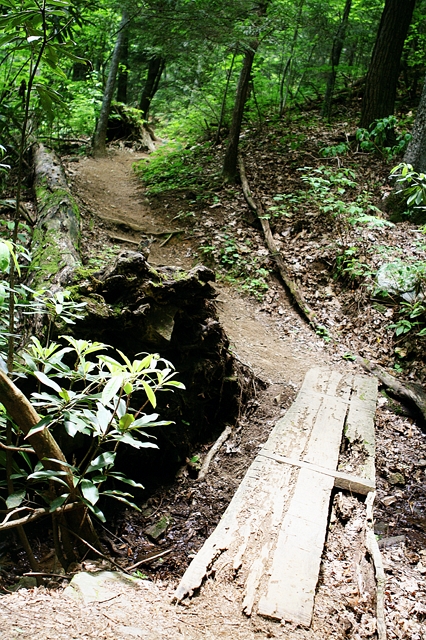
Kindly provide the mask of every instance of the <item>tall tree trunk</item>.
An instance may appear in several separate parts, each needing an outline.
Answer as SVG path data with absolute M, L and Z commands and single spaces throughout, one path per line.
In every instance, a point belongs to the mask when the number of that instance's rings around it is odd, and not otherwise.
M 159 82 L 165 66 L 165 59 L 158 55 L 151 57 L 148 64 L 148 70 L 147 77 L 141 97 L 139 107 L 142 112 L 143 119 L 147 121 L 152 100 L 158 88 Z
M 124 37 L 121 50 L 120 61 L 120 66 L 118 75 L 117 86 L 117 101 L 122 103 L 127 104 L 128 75 L 129 74 L 128 67 L 129 41 L 129 37 L 128 32 L 129 31 L 125 30 Z
M 101 108 L 100 116 L 98 121 L 93 143 L 93 153 L 95 157 L 101 157 L 106 155 L 106 138 L 109 114 L 112 100 L 114 92 L 114 88 L 120 59 L 120 55 L 125 35 L 125 31 L 128 21 L 127 12 L 123 9 L 122 17 L 114 49 L 112 56 Z
M 238 160 L 238 147 L 244 108 L 247 97 L 251 71 L 255 54 L 260 42 L 256 39 L 251 41 L 246 50 L 242 67 L 239 78 L 232 120 L 227 147 L 224 160 L 222 175 L 225 182 L 231 183 L 235 182 L 238 172 L 237 162 Z
M 366 128 L 377 119 L 383 118 L 393 114 L 396 96 L 397 83 L 400 71 L 400 62 L 404 44 L 411 21 L 416 0 L 386 0 L 384 9 L 382 14 L 369 68 L 367 75 L 361 115 L 360 126 Z
M 415 171 L 424 173 L 426 170 L 426 77 L 425 79 L 421 97 L 412 131 L 412 139 L 407 148 L 404 158 L 404 162 L 412 165 Z
M 330 59 L 331 70 L 328 76 L 327 85 L 321 114 L 323 118 L 330 119 L 331 111 L 331 103 L 334 90 L 337 73 L 337 68 L 339 64 L 346 34 L 349 16 L 351 8 L 352 0 L 346 0 L 342 18 L 335 37 L 333 43 Z
M 227 74 L 226 84 L 221 106 L 221 110 L 215 138 L 214 144 L 218 145 L 220 141 L 220 134 L 225 114 L 226 106 L 226 101 L 231 77 L 234 63 L 236 55 L 236 49 L 234 51 L 230 67 Z
M 285 107 L 290 87 L 292 76 L 292 65 L 294 52 L 298 37 L 301 17 L 305 0 L 300 0 L 296 21 L 295 29 L 294 31 L 288 59 L 283 71 L 282 78 L 280 84 L 280 95 L 279 116 L 282 117 L 284 112 Z M 285 80 L 288 77 L 286 89 L 284 92 Z

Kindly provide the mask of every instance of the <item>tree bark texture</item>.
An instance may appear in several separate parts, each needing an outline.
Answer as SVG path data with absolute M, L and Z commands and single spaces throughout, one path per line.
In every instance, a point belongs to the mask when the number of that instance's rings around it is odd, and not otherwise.
M 225 155 L 222 174 L 225 182 L 231 183 L 235 182 L 238 172 L 238 148 L 245 103 L 246 103 L 250 78 L 254 57 L 259 44 L 258 40 L 256 39 L 251 41 L 245 53 L 243 64 L 239 78 L 228 143 Z
M 403 161 L 408 164 L 412 165 L 415 171 L 424 173 L 426 170 L 426 77 L 424 83 L 421 97 L 412 131 L 412 139 L 407 148 Z
M 149 112 L 152 101 L 158 88 L 159 84 L 165 65 L 165 59 L 157 55 L 152 57 L 151 57 L 148 63 L 148 69 L 146 81 L 141 95 L 139 107 L 142 113 L 144 120 L 148 119 Z
M 34 231 L 33 246 L 33 263 L 34 269 L 32 283 L 35 288 L 53 286 L 60 287 L 68 281 L 76 266 L 80 264 L 79 248 L 80 230 L 80 222 L 78 206 L 70 192 L 62 165 L 55 153 L 41 144 L 34 146 L 33 155 L 35 178 L 34 184 L 37 206 L 37 224 Z
M 352 0 L 346 0 L 342 18 L 335 37 L 333 43 L 330 59 L 331 70 L 328 77 L 324 101 L 321 114 L 323 118 L 329 119 L 331 114 L 331 103 L 335 85 L 337 73 L 337 68 L 339 64 L 342 51 L 345 39 L 349 16 L 351 8 Z
M 128 75 L 129 74 L 128 67 L 129 41 L 129 37 L 128 32 L 129 31 L 125 30 L 122 47 L 121 48 L 120 62 L 119 69 L 117 84 L 117 101 L 122 103 L 127 104 Z
M 393 114 L 396 96 L 397 83 L 400 72 L 400 62 L 404 44 L 411 21 L 416 0 L 386 0 L 381 18 L 369 68 L 367 75 L 361 115 L 360 126 L 367 129 L 375 120 L 383 118 Z
M 125 32 L 128 21 L 127 13 L 123 10 L 122 18 L 112 56 L 107 80 L 100 113 L 94 137 L 93 146 L 93 153 L 95 157 L 102 157 L 106 155 L 106 138 L 109 116 L 120 59 L 121 51 L 125 36 Z

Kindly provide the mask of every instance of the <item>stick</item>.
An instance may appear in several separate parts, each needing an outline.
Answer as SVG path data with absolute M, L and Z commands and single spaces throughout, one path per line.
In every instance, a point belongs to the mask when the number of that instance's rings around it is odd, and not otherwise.
M 0 523 L 0 531 L 2 531 L 20 526 L 36 520 L 45 515 L 51 514 L 48 508 L 42 508 L 33 510 L 33 513 L 18 519 L 14 520 L 10 520 L 10 516 L 19 510 L 28 508 L 26 507 L 22 507 L 22 508 L 14 510 L 14 512 L 8 514 L 4 521 Z M 56 512 L 60 513 L 65 512 L 71 511 L 73 509 L 81 506 L 81 503 L 71 503 L 57 509 Z
M 172 552 L 174 548 L 171 548 L 166 550 L 158 552 L 154 552 L 150 554 L 148 554 L 141 560 L 134 564 L 129 567 L 126 568 L 128 572 L 132 571 L 141 565 L 152 561 L 156 559 L 164 556 Z
M 376 492 L 372 491 L 368 495 L 366 499 L 366 517 L 367 521 L 366 528 L 366 547 L 372 559 L 375 568 L 376 586 L 376 615 L 378 640 L 386 640 L 387 636 L 386 630 L 384 602 L 385 596 L 385 589 L 386 579 L 381 555 L 376 538 L 374 534 L 373 523 L 373 508 Z
M 202 480 L 206 475 L 213 457 L 218 451 L 222 445 L 228 438 L 232 432 L 232 427 L 228 425 L 216 441 L 206 456 L 203 462 L 197 479 Z
M 116 567 L 118 570 L 130 575 L 129 571 L 122 567 L 111 558 L 97 549 L 88 542 L 83 538 L 73 531 L 65 527 L 69 533 L 70 533 L 79 540 L 87 546 L 87 547 L 98 555 L 106 560 Z
M 281 277 L 285 285 L 289 290 L 293 297 L 297 305 L 314 329 L 323 329 L 323 326 L 317 322 L 315 312 L 304 299 L 303 295 L 290 275 L 283 259 L 278 251 L 273 238 L 268 219 L 266 217 L 260 204 L 255 202 L 251 193 L 247 179 L 243 159 L 239 155 L 239 168 L 243 192 L 247 203 L 250 208 L 257 216 L 260 221 L 268 249 L 277 266 Z

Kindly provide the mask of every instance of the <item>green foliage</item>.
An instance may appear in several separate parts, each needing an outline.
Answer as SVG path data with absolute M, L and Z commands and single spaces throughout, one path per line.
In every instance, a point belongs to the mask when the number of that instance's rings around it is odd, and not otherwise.
M 157 194 L 177 190 L 194 189 L 198 190 L 204 181 L 201 161 L 206 162 L 210 159 L 204 155 L 205 146 L 199 145 L 187 149 L 178 144 L 170 144 L 161 148 L 150 156 L 149 160 L 142 160 L 134 165 L 136 173 L 140 175 L 147 187 L 147 194 Z
M 372 270 L 361 253 L 359 248 L 355 246 L 351 246 L 343 251 L 341 254 L 336 257 L 336 267 L 335 276 L 346 278 L 354 282 L 361 282 L 370 277 L 375 273 Z
M 155 354 L 142 354 L 142 358 L 131 361 L 118 350 L 121 361 L 108 354 L 109 346 L 102 343 L 80 340 L 63 335 L 64 344 L 52 343 L 45 347 L 34 336 L 29 346 L 22 354 L 22 372 L 36 378 L 41 388 L 31 396 L 31 401 L 42 419 L 31 430 L 29 435 L 54 427 L 62 429 L 73 439 L 78 433 L 88 438 L 87 451 L 80 461 L 68 466 L 73 473 L 76 488 L 80 489 L 82 502 L 99 518 L 104 521 L 104 516 L 97 503 L 101 495 L 108 496 L 137 508 L 128 498 L 133 498 L 131 493 L 102 487 L 109 478 L 135 488 L 142 486 L 114 469 L 118 445 L 126 445 L 138 449 L 156 447 L 148 430 L 156 426 L 167 426 L 170 422 L 158 420 L 158 413 L 149 413 L 145 411 L 148 404 L 155 410 L 159 391 L 185 388 L 174 378 L 175 372 L 171 363 Z M 27 488 L 35 486 L 38 493 L 49 502 L 51 511 L 65 504 L 72 498 L 68 486 L 63 477 L 66 472 L 44 469 L 41 460 L 29 473 L 21 468 L 14 480 L 19 481 L 23 501 Z M 59 485 L 60 496 L 52 500 L 45 488 L 46 482 L 53 482 Z M 135 396 L 138 400 L 136 407 L 133 406 Z M 0 439 L 5 437 L 0 430 Z
M 346 155 L 350 149 L 349 144 L 342 142 L 336 145 L 324 147 L 320 149 L 320 155 L 323 157 L 336 157 L 342 155 Z
M 396 180 L 396 184 L 400 187 L 397 191 L 397 193 L 402 193 L 406 201 L 407 206 L 412 209 L 414 208 L 424 210 L 426 207 L 426 174 L 415 172 L 411 164 L 401 163 L 392 169 L 391 174 Z
M 232 234 L 225 229 L 221 236 L 219 241 L 215 241 L 215 244 L 205 244 L 200 247 L 201 256 L 206 257 L 210 260 L 215 259 L 219 272 L 219 276 L 225 281 L 235 284 L 243 291 L 261 300 L 268 289 L 268 285 L 267 281 L 269 276 L 268 270 L 264 267 L 262 258 L 253 254 L 250 241 L 241 242 L 236 240 Z
M 398 121 L 396 117 L 392 115 L 376 121 L 371 125 L 369 130 L 361 128 L 357 129 L 356 134 L 356 139 L 359 144 L 360 150 L 368 152 L 378 152 L 385 156 L 387 159 L 391 159 L 405 151 L 411 138 L 411 134 L 394 131 L 398 125 Z M 396 144 L 389 146 L 388 141 L 393 137 L 395 137 Z

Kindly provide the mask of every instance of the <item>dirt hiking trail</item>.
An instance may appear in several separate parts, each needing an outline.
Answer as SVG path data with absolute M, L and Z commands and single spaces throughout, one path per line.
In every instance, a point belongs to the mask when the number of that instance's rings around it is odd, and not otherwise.
M 253 614 L 250 618 L 242 614 L 240 604 L 234 599 L 235 583 L 231 585 L 226 570 L 206 582 L 199 595 L 181 605 L 172 605 L 172 596 L 184 569 L 167 579 L 147 580 L 107 580 L 96 598 L 72 599 L 63 588 L 49 590 L 43 587 L 27 589 L 2 597 L 0 603 L 0 638 L 6 640 L 23 639 L 34 640 L 86 638 L 112 640 L 139 638 L 147 640 L 197 640 L 206 639 L 251 640 L 267 638 L 285 638 L 289 640 L 330 640 L 376 638 L 374 571 L 365 557 L 363 522 L 365 509 L 362 501 L 349 495 L 334 501 L 315 603 L 313 623 L 310 630 L 271 621 Z M 223 491 L 229 501 L 248 467 L 277 419 L 287 412 L 309 368 L 320 366 L 347 372 L 354 368 L 314 334 L 294 309 L 280 283 L 272 282 L 267 298 L 275 312 L 267 312 L 264 304 L 240 295 L 234 288 L 217 283 L 217 306 L 220 319 L 235 353 L 267 386 L 257 399 L 255 412 L 242 421 L 242 431 L 234 435 L 226 446 L 227 452 L 219 452 L 205 481 L 199 484 L 187 478 L 178 495 L 188 494 L 192 512 L 199 511 L 204 500 L 220 501 Z M 189 269 L 197 260 L 197 239 L 202 231 L 202 220 L 193 234 L 187 231 L 167 237 L 166 233 L 181 228 L 173 211 L 153 209 L 132 169 L 134 161 L 147 156 L 122 150 L 102 159 L 83 158 L 67 162 L 68 177 L 81 205 L 84 217 L 86 253 L 101 251 L 114 245 L 133 250 L 148 237 L 150 248 L 149 261 L 154 265 L 174 265 Z M 83 564 L 81 570 L 110 569 L 105 562 Z M 187 553 L 191 559 L 201 545 L 198 540 L 195 547 L 188 546 Z M 402 580 L 395 568 L 395 582 Z M 421 635 L 411 635 L 413 639 L 423 640 Z M 393 547 L 387 554 L 396 553 Z

